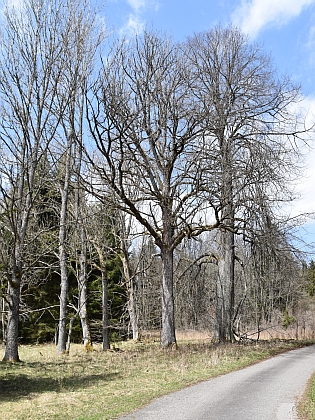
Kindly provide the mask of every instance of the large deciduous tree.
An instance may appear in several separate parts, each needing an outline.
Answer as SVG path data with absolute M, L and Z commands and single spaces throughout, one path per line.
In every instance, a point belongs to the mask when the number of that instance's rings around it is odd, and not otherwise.
M 233 27 L 223 28 L 219 26 L 208 32 L 198 34 L 188 40 L 185 49 L 189 65 L 194 76 L 191 83 L 193 93 L 200 106 L 205 138 L 204 156 L 208 161 L 206 172 L 210 173 L 209 202 L 214 198 L 220 202 L 219 218 L 222 222 L 218 247 L 218 266 L 216 328 L 216 336 L 220 341 L 233 340 L 234 296 L 235 233 L 241 232 L 248 237 L 253 238 L 255 227 L 253 221 L 254 211 L 259 214 L 260 219 L 275 218 L 275 203 L 291 200 L 290 182 L 296 174 L 296 166 L 299 143 L 306 130 L 303 117 L 295 112 L 301 98 L 299 89 L 286 77 L 278 77 L 270 59 L 258 45 L 251 44 L 239 29 Z
M 203 175 L 199 160 L 200 142 L 200 128 L 198 118 L 188 81 L 191 76 L 179 48 L 168 39 L 149 32 L 140 37 L 117 44 L 110 53 L 99 76 L 88 97 L 88 117 L 92 139 L 96 148 L 95 153 L 88 155 L 94 176 L 93 183 L 94 193 L 101 198 L 102 190 L 96 186 L 105 182 L 114 195 L 120 209 L 134 216 L 138 223 L 146 233 L 151 235 L 160 251 L 162 263 L 162 331 L 161 338 L 162 348 L 176 343 L 174 319 L 173 278 L 173 253 L 175 248 L 185 237 L 198 235 L 204 230 L 214 228 L 207 224 L 205 216 L 207 203 L 205 199 L 203 184 Z

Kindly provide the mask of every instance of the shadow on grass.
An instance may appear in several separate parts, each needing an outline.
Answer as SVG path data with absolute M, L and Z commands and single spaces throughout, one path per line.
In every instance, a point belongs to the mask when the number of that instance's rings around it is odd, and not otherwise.
M 69 392 L 95 385 L 100 381 L 107 382 L 119 377 L 119 373 L 110 373 L 84 374 L 75 373 L 68 376 L 52 377 L 47 375 L 47 373 L 41 376 L 41 371 L 36 369 L 36 376 L 33 374 L 27 375 L 29 374 L 14 372 L 8 372 L 1 378 L 0 376 L 0 402 L 11 402 L 19 400 L 21 398 L 32 397 L 32 394 L 38 394 L 46 392 Z

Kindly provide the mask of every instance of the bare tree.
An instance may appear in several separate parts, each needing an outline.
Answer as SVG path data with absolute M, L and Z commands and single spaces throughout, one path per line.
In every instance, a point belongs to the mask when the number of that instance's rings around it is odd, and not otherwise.
M 8 6 L 4 8 L 0 57 L 0 95 L 2 116 L 0 132 L 2 150 L 1 161 L 1 205 L 4 211 L 6 228 L 11 236 L 10 263 L 10 274 L 8 290 L 6 298 L 9 307 L 6 337 L 6 348 L 4 360 L 11 361 L 18 360 L 18 327 L 21 283 L 30 215 L 41 181 L 44 177 L 45 165 L 41 163 L 47 155 L 49 145 L 54 137 L 61 116 L 54 113 L 54 104 L 58 91 L 61 69 L 63 65 L 62 34 L 60 30 L 60 8 L 50 8 L 50 3 L 28 0 L 18 7 Z
M 114 258 L 118 255 L 120 255 L 120 248 L 119 239 L 117 233 L 119 223 L 113 213 L 113 209 L 110 208 L 103 203 L 96 202 L 98 203 L 91 203 L 86 207 L 85 220 L 85 226 L 87 239 L 94 249 L 96 253 L 95 257 L 91 251 L 93 268 L 98 269 L 101 275 L 102 295 L 102 336 L 103 340 L 102 344 L 104 352 L 110 348 L 109 331 L 110 326 L 109 322 L 108 305 L 109 307 L 108 294 L 108 273 L 107 266 L 109 258 Z
M 60 217 L 59 242 L 60 275 L 61 279 L 60 308 L 58 347 L 59 355 L 66 350 L 66 330 L 67 308 L 68 282 L 67 252 L 68 242 L 67 234 L 69 203 L 69 194 L 72 178 L 76 173 L 77 181 L 77 189 L 80 176 L 82 156 L 82 144 L 84 113 L 83 99 L 87 81 L 93 70 L 95 54 L 101 42 L 103 34 L 97 22 L 96 10 L 91 8 L 89 0 L 68 0 L 65 4 L 63 1 L 61 7 L 64 11 L 63 20 L 63 50 L 65 61 L 62 71 L 62 77 L 59 85 L 58 96 L 60 102 L 66 101 L 66 105 L 61 123 L 60 140 L 61 153 L 63 160 L 64 167 L 60 181 L 61 206 Z M 79 312 L 83 330 L 85 346 L 90 339 L 86 319 L 86 289 L 85 256 L 85 243 L 84 230 L 81 222 L 78 218 L 80 214 L 76 208 L 78 227 L 80 233 L 82 250 L 81 255 L 81 273 L 79 277 Z M 77 206 L 79 197 L 77 195 L 75 207 Z M 60 112 L 58 107 L 55 112 Z
M 212 333 L 213 329 L 213 304 L 215 301 L 215 280 L 217 276 L 218 267 L 216 256 L 212 250 L 214 242 L 215 231 L 201 235 L 197 240 L 186 240 L 176 249 L 175 258 L 176 263 L 174 272 L 175 284 L 176 325 L 183 330 L 206 330 Z
M 132 241 L 131 233 L 133 217 L 125 214 L 119 211 L 119 226 L 120 248 L 119 253 L 123 268 L 123 276 L 126 287 L 127 293 L 127 308 L 132 332 L 132 336 L 133 340 L 138 340 L 139 336 L 138 319 L 135 300 L 135 285 L 136 267 L 132 267 L 130 259 L 130 248 Z
M 146 234 L 151 235 L 160 251 L 162 263 L 162 347 L 167 347 L 176 343 L 174 319 L 173 276 L 173 252 L 177 245 L 186 237 L 199 235 L 202 231 L 214 228 L 219 223 L 215 219 L 212 225 L 205 217 L 207 204 L 205 198 L 203 186 L 203 176 L 198 155 L 200 148 L 200 129 L 198 117 L 187 81 L 189 75 L 179 48 L 168 39 L 152 33 L 145 33 L 143 37 L 120 43 L 113 48 L 88 98 L 88 118 L 92 137 L 96 149 L 94 153 L 89 153 L 88 158 L 94 175 L 93 184 L 95 195 L 102 196 L 102 190 L 97 188 L 99 178 L 110 187 L 121 210 L 133 215 Z M 137 200 L 131 193 L 135 188 L 138 192 Z
M 151 330 L 161 329 L 161 286 L 162 270 L 161 261 L 159 257 L 158 250 L 151 236 L 142 236 L 134 245 L 132 249 L 132 253 L 130 257 L 130 262 L 133 269 L 133 282 L 134 304 L 136 309 L 138 332 L 138 339 L 141 339 L 143 332 Z M 175 296 L 174 303 L 176 298 Z
M 91 47 L 95 48 L 92 34 L 96 23 L 90 15 L 88 1 L 28 0 L 17 6 L 7 6 L 4 10 L 4 19 L 1 44 L 0 70 L 1 74 L 0 89 L 2 113 L 1 129 L 2 155 L 1 204 L 5 207 L 8 221 L 7 225 L 11 232 L 14 243 L 11 254 L 11 277 L 9 283 L 8 301 L 9 309 L 5 360 L 18 360 L 18 326 L 21 280 L 23 273 L 23 257 L 25 250 L 30 213 L 43 175 L 44 168 L 43 159 L 47 159 L 52 141 L 56 139 L 68 122 L 73 127 L 74 121 L 69 119 L 69 110 L 74 108 L 73 92 L 79 85 L 82 93 L 87 63 L 91 63 Z M 62 247 L 64 223 L 65 204 L 61 218 L 60 247 Z M 67 142 L 74 141 L 74 130 L 67 137 Z M 60 248 L 61 261 L 66 259 L 64 251 Z M 66 167 L 69 175 L 71 168 L 68 157 Z M 63 203 L 65 200 L 66 183 L 62 191 Z M 69 146 L 66 155 L 71 154 Z M 87 39 L 90 43 L 87 49 Z M 66 295 L 62 289 L 61 295 Z
M 299 89 L 287 77 L 278 78 L 269 56 L 265 54 L 258 45 L 250 44 L 245 36 L 236 28 L 231 27 L 227 28 L 217 27 L 210 31 L 196 35 L 189 40 L 185 46 L 188 61 L 194 75 L 192 79 L 192 90 L 204 114 L 202 123 L 207 141 L 204 150 L 208 160 L 208 171 L 213 175 L 209 187 L 209 201 L 213 200 L 213 190 L 220 203 L 221 234 L 218 247 L 217 316 L 216 336 L 220 341 L 233 340 L 234 299 L 235 233 L 241 232 L 245 235 L 252 231 L 254 225 L 250 226 L 250 213 L 254 210 L 261 212 L 268 208 L 268 217 L 276 217 L 276 203 L 291 200 L 292 194 L 290 188 L 291 182 L 296 173 L 299 142 L 306 131 L 302 115 L 297 115 L 294 111 L 294 105 L 298 104 L 301 98 Z M 265 201 L 256 201 L 260 198 Z
M 75 238 L 74 249 L 76 264 L 76 274 L 78 285 L 78 306 L 83 338 L 83 343 L 86 349 L 90 348 L 92 342 L 90 328 L 88 318 L 87 302 L 88 300 L 87 284 L 88 278 L 88 241 L 86 231 L 86 221 L 84 215 L 86 213 L 84 210 L 86 199 L 84 192 L 80 186 L 79 180 L 78 178 L 74 198 L 74 228 Z M 79 155 L 79 160 L 76 171 L 80 171 L 81 160 Z

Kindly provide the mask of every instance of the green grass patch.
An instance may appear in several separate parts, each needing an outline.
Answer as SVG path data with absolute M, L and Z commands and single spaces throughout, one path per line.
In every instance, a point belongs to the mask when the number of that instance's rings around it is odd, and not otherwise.
M 101 346 L 95 346 L 95 352 L 85 353 L 82 345 L 72 345 L 70 355 L 58 356 L 56 348 L 52 345 L 21 346 L 19 351 L 22 362 L 13 364 L 0 362 L 0 403 L 2 420 L 46 419 L 109 420 L 140 407 L 157 397 L 203 380 L 244 367 L 279 353 L 308 344 L 307 342 L 285 341 L 263 342 L 250 344 L 216 345 L 208 341 L 192 342 L 179 342 L 178 350 L 162 350 L 158 343 L 149 344 L 128 342 L 119 344 L 119 351 L 101 352 Z
M 315 373 L 310 379 L 307 386 L 305 391 L 304 394 L 299 402 L 298 407 L 299 420 L 315 420 Z

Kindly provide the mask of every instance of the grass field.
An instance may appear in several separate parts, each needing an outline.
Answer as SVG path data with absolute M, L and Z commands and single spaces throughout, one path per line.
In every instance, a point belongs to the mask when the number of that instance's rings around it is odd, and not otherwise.
M 179 341 L 178 350 L 162 350 L 158 343 L 135 343 L 131 342 L 119 343 L 119 347 L 108 352 L 101 352 L 101 346 L 96 345 L 93 352 L 85 353 L 81 345 L 72 345 L 70 355 L 58 356 L 55 345 L 21 346 L 19 351 L 22 362 L 14 364 L 0 363 L 0 415 L 2 420 L 47 419 L 107 420 L 117 418 L 121 413 L 129 412 L 159 396 L 211 377 L 241 368 L 284 351 L 307 344 L 306 342 L 286 341 L 277 340 L 255 344 L 214 345 L 208 340 Z
M 314 374 L 309 381 L 307 388 L 298 406 L 299 418 L 301 420 L 315 420 L 315 374 Z

